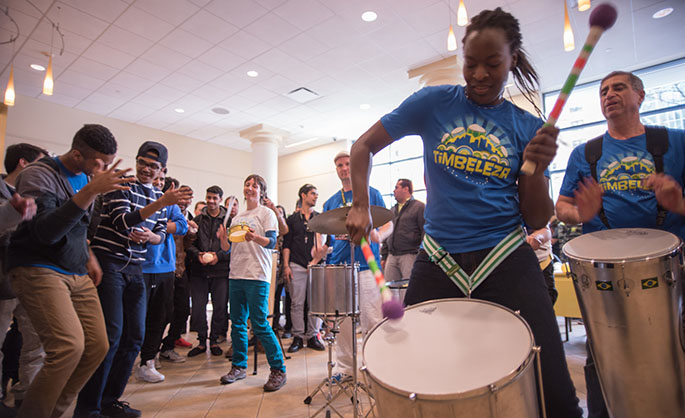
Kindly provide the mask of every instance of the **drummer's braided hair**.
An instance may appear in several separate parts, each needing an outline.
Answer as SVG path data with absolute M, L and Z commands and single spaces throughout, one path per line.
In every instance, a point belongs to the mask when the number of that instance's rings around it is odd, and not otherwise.
M 516 64 L 511 70 L 514 77 L 515 84 L 525 97 L 534 107 L 539 116 L 542 117 L 542 113 L 536 104 L 535 99 L 539 85 L 539 77 L 529 58 L 527 53 L 522 46 L 522 37 L 519 22 L 514 16 L 498 7 L 493 10 L 484 10 L 472 18 L 466 29 L 462 42 L 464 44 L 469 35 L 473 32 L 489 28 L 503 30 L 506 38 L 509 43 L 511 54 L 517 56 Z
M 266 182 L 263 177 L 257 174 L 251 174 L 245 179 L 244 183 L 246 183 L 250 180 L 253 180 L 259 184 L 260 188 L 260 199 L 259 203 L 264 205 L 264 202 L 267 197 L 267 186 Z

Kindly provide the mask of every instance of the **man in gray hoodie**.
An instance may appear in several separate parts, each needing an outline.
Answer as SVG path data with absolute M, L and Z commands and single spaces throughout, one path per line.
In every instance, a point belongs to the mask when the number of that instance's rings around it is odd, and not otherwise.
M 102 125 L 85 125 L 75 134 L 70 151 L 58 157 L 46 157 L 27 167 L 18 177 L 15 188 L 20 195 L 33 197 L 38 205 L 35 218 L 21 224 L 11 238 L 7 253 L 7 266 L 12 288 L 26 311 L 43 344 L 46 354 L 45 362 L 28 389 L 18 413 L 18 417 L 45 418 L 62 415 L 106 354 L 108 346 L 104 320 L 95 286 L 101 281 L 102 271 L 87 244 L 86 237 L 92 204 L 98 194 L 126 188 L 123 184 L 133 180 L 125 175 L 129 170 L 117 171 L 118 162 L 108 169 L 116 154 L 117 144 L 111 132 Z

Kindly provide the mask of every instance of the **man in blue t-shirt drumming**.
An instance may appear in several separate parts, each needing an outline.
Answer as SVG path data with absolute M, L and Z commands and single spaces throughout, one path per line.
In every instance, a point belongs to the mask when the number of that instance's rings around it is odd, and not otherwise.
M 643 82 L 630 72 L 615 71 L 604 77 L 600 85 L 601 109 L 607 121 L 607 132 L 602 136 L 594 176 L 585 150 L 591 142 L 577 146 L 570 156 L 556 208 L 557 218 L 568 224 L 583 224 L 583 233 L 613 228 L 656 228 L 666 230 L 683 238 L 685 208 L 682 187 L 685 176 L 685 131 L 670 129 L 666 131 L 667 151 L 663 155 L 663 173 L 658 173 L 654 157 L 648 150 L 646 129 L 640 120 L 639 109 L 645 97 Z M 589 418 L 608 418 L 609 414 L 603 399 L 594 363 L 589 350 L 585 370 Z M 658 222 L 659 212 L 663 212 L 664 218 Z M 658 210 L 657 203 L 662 207 L 663 211 Z
M 369 269 L 360 247 L 358 245 L 355 249 L 354 259 L 359 265 L 359 272 L 358 281 L 360 320 L 363 334 L 367 332 L 378 322 L 382 319 L 380 294 L 377 288 L 373 274 Z M 324 205 L 324 212 L 338 208 L 352 205 L 352 188 L 350 166 L 350 154 L 346 151 L 340 151 L 334 158 L 337 174 L 342 184 L 342 188 L 327 200 Z M 336 379 L 340 380 L 353 375 L 352 349 L 353 340 L 350 320 L 345 319 L 341 324 L 336 345 L 336 364 L 337 370 Z M 348 237 L 344 236 L 329 237 L 327 245 L 333 249 L 327 260 L 328 264 L 349 264 L 351 260 L 350 243 Z M 372 231 L 369 237 L 370 245 L 376 259 L 380 261 L 379 250 L 379 245 L 392 231 L 392 223 L 389 222 L 379 229 Z M 369 188 L 370 205 L 386 207 L 382 197 L 377 189 Z

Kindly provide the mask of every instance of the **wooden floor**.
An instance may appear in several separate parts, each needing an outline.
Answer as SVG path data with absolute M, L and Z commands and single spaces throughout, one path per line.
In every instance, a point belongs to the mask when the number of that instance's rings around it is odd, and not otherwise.
M 327 353 L 303 349 L 286 361 L 288 382 L 280 391 L 265 394 L 262 388 L 268 377 L 269 369 L 264 353 L 258 356 L 258 376 L 252 376 L 252 350 L 250 350 L 250 365 L 247 378 L 230 385 L 221 385 L 218 379 L 230 369 L 230 363 L 222 356 L 213 357 L 208 353 L 189 359 L 184 363 L 175 364 L 163 361 L 160 371 L 167 377 L 164 382 L 154 384 L 139 382 L 132 376 L 122 399 L 129 402 L 131 406 L 143 410 L 143 417 L 178 418 L 220 417 L 241 418 L 271 418 L 312 417 L 324 403 L 321 395 L 316 396 L 309 407 L 302 402 L 326 375 Z M 583 366 L 585 359 L 585 329 L 575 321 L 569 342 L 564 343 L 568 364 L 582 407 L 586 407 L 586 398 Z M 347 397 L 342 396 L 333 404 L 345 418 L 353 416 L 351 403 Z M 563 339 L 564 323 L 563 318 L 558 318 Z M 73 406 L 63 416 L 71 418 Z M 194 342 L 194 335 L 188 334 L 185 338 Z M 189 349 L 177 349 L 184 356 Z M 284 346 L 288 347 L 290 340 L 283 340 Z M 367 398 L 362 397 L 364 407 Z M 319 413 L 319 417 L 325 417 L 325 413 Z M 224 342 L 223 348 L 229 346 Z

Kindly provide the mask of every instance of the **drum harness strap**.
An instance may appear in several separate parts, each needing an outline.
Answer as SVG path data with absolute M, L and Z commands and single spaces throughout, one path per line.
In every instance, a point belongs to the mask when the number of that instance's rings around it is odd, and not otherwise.
M 472 293 L 489 275 L 500 263 L 523 243 L 525 242 L 525 234 L 523 228 L 520 227 L 510 233 L 493 248 L 470 276 L 460 267 L 450 254 L 431 237 L 427 234 L 424 234 L 423 245 L 431 261 L 439 266 L 445 273 L 466 296 L 470 298 Z
M 668 151 L 668 132 L 666 128 L 662 127 L 645 126 L 646 144 L 647 150 L 652 155 L 655 165 L 655 171 L 658 173 L 664 173 L 663 155 Z M 602 145 L 604 134 L 587 142 L 585 149 L 585 158 L 589 165 L 592 177 L 599 182 L 597 174 L 597 163 L 601 157 L 602 153 Z M 657 227 L 661 226 L 666 218 L 667 212 L 661 205 L 657 204 L 657 210 L 656 223 Z M 598 215 L 603 224 L 610 230 L 611 228 L 602 204 Z

